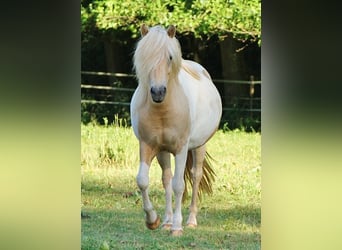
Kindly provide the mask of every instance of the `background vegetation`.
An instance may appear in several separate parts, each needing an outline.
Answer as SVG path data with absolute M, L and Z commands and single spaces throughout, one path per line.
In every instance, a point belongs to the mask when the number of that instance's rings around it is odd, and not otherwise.
M 233 34 L 236 38 L 245 40 L 252 39 L 260 42 L 261 18 L 260 0 L 202 0 L 198 1 L 192 0 L 164 0 L 150 1 L 138 0 L 134 1 L 116 0 L 108 0 L 88 1 L 84 0 L 82 3 L 82 23 L 84 32 L 88 27 L 96 27 L 102 32 L 107 32 L 111 30 L 117 33 L 127 31 L 131 33 L 132 37 L 136 37 L 140 34 L 136 28 L 143 23 L 150 25 L 159 24 L 165 26 L 172 24 L 177 24 L 178 31 L 182 34 L 192 33 L 197 37 L 218 35 L 222 39 L 229 34 Z

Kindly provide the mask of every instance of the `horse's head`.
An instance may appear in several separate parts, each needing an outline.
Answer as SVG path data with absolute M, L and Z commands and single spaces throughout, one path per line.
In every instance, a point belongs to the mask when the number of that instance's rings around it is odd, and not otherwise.
M 160 103 L 164 101 L 170 80 L 176 77 L 179 71 L 181 60 L 181 52 L 179 44 L 175 37 L 176 28 L 172 25 L 166 30 L 159 26 L 148 28 L 144 23 L 141 27 L 141 32 L 142 38 L 139 42 L 134 57 L 134 62 L 137 75 L 140 83 L 145 84 L 149 91 L 153 102 Z

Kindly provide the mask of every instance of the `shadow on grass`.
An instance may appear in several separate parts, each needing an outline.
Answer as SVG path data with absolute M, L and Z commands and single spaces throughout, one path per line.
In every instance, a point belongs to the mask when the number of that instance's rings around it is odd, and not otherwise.
M 123 207 L 120 209 L 84 209 L 83 213 L 89 217 L 82 219 L 82 249 L 99 249 L 104 242 L 107 242 L 111 249 L 215 249 L 260 249 L 260 235 L 259 231 L 260 223 L 260 210 L 256 208 L 238 207 L 226 210 L 208 210 L 205 216 L 201 210 L 198 217 L 199 226 L 195 229 L 184 228 L 184 233 L 182 237 L 176 238 L 170 236 L 168 231 L 159 229 L 153 231 L 146 229 L 144 221 L 144 213 L 140 205 L 139 206 Z M 185 219 L 187 212 L 183 212 Z M 157 212 L 161 214 L 162 210 Z M 183 208 L 183 211 L 187 210 Z
M 199 211 L 198 218 L 200 224 L 203 220 L 203 224 L 208 224 L 213 226 L 218 225 L 222 225 L 225 229 L 236 228 L 240 228 L 242 229 L 248 227 L 252 227 L 259 228 L 261 221 L 261 212 L 260 207 L 246 206 L 236 206 L 226 209 L 213 209 L 209 208 L 203 209 L 203 208 Z

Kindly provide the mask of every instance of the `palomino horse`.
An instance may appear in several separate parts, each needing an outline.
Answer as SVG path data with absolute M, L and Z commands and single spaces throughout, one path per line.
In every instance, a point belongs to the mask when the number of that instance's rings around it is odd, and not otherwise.
M 207 71 L 200 65 L 193 61 L 183 60 L 179 43 L 175 36 L 176 29 L 172 25 L 166 30 L 159 26 L 150 28 L 143 24 L 140 29 L 142 37 L 137 45 L 134 56 L 134 66 L 139 82 L 131 101 L 131 119 L 134 132 L 139 141 L 140 153 L 140 164 L 136 180 L 142 194 L 143 206 L 146 216 L 146 226 L 150 229 L 156 229 L 160 223 L 160 219 L 153 207 L 148 195 L 149 177 L 149 167 L 155 155 L 162 169 L 162 179 L 166 200 L 165 216 L 161 226 L 166 229 L 171 229 L 172 235 L 181 235 L 183 231 L 181 207 L 183 194 L 186 189 L 186 183 L 184 177 L 192 178 L 188 181 L 192 184 L 192 196 L 189 217 L 186 224 L 191 227 L 197 226 L 197 197 L 199 192 L 204 191 L 212 192 L 211 183 L 214 177 L 214 173 L 206 158 L 206 143 L 216 131 L 222 114 L 222 105 L 220 96 Z M 170 161 L 170 152 L 175 158 L 175 167 L 173 178 Z M 175 208 L 172 212 L 172 190 L 175 196 Z

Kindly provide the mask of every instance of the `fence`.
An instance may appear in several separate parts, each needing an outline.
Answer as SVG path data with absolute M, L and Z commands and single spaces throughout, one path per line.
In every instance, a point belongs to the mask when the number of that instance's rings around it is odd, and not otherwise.
M 129 111 L 130 101 L 134 91 L 137 86 L 137 82 L 134 75 L 131 74 L 117 73 L 81 71 L 82 79 L 81 90 L 82 96 L 81 100 L 82 108 L 82 116 L 85 120 L 94 119 L 94 117 L 102 119 L 105 116 L 113 116 L 113 113 L 117 113 L 125 118 L 129 119 Z M 261 81 L 255 81 L 252 75 L 249 81 L 235 80 L 212 79 L 217 87 L 221 95 L 223 102 L 223 113 L 221 121 L 221 125 L 228 123 L 228 127 L 232 129 L 238 127 L 251 128 L 255 130 L 260 130 L 261 120 Z M 234 96 L 229 92 L 235 87 Z M 108 80 L 113 83 L 108 87 Z M 107 107 L 109 105 L 112 107 Z

